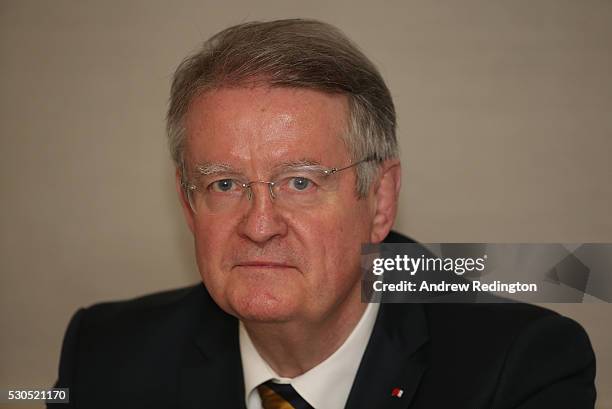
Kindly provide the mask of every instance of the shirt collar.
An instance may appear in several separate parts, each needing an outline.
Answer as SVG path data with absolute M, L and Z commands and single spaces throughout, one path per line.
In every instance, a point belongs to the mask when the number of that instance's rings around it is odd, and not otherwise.
M 248 409 L 261 408 L 261 402 L 256 387 L 270 379 L 282 383 L 290 383 L 301 396 L 313 407 L 319 409 L 342 409 L 345 405 L 376 320 L 379 304 L 373 302 L 367 306 L 360 320 L 344 343 L 328 358 L 313 368 L 303 374 L 291 379 L 280 377 L 258 353 L 241 321 L 239 325 L 239 340 L 245 386 L 245 401 Z

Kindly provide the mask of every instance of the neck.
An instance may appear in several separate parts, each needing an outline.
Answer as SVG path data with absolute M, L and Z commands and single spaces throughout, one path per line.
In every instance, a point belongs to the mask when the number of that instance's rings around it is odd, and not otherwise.
M 316 322 L 311 322 L 304 320 L 279 323 L 243 322 L 251 340 L 260 355 L 280 377 L 293 378 L 306 372 L 322 362 L 334 353 L 346 340 L 361 319 L 368 304 L 362 303 L 359 294 L 346 302 L 346 307 L 335 312 Z

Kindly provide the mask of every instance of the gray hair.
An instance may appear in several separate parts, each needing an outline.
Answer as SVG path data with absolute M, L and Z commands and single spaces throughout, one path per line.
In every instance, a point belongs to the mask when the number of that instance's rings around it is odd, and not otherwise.
M 259 83 L 274 87 L 308 88 L 328 93 L 341 94 L 348 96 L 349 109 L 347 134 L 343 136 L 353 161 L 370 158 L 357 167 L 357 195 L 364 198 L 377 174 L 380 161 L 398 157 L 395 108 L 390 93 L 381 76 L 371 61 L 338 29 L 321 21 L 300 19 L 288 19 L 268 22 L 249 22 L 230 27 L 218 33 L 205 42 L 199 51 L 183 60 L 175 72 L 171 88 L 170 104 L 167 115 L 167 135 L 172 158 L 179 169 L 184 169 L 185 133 L 183 120 L 192 100 L 208 90 L 228 86 L 252 85 Z

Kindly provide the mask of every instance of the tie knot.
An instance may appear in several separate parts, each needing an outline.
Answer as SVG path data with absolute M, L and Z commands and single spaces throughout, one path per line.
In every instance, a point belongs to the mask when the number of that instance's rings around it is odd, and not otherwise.
M 314 409 L 311 405 L 306 402 L 290 384 L 281 384 L 268 381 L 258 386 L 258 391 L 261 398 L 263 409 Z

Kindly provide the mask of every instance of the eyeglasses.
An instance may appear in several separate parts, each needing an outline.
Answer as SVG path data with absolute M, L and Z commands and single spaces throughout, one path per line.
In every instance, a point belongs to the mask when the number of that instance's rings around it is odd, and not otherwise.
M 191 208 L 195 214 L 203 210 L 212 213 L 229 213 L 237 210 L 244 201 L 245 195 L 249 201 L 253 198 L 255 186 L 262 185 L 263 190 L 267 187 L 270 197 L 278 208 L 295 209 L 314 207 L 320 205 L 338 188 L 338 179 L 333 176 L 342 171 L 356 166 L 362 163 L 374 160 L 371 156 L 344 167 L 338 168 L 334 167 L 328 168 L 317 165 L 310 165 L 290 166 L 278 173 L 269 181 L 254 180 L 250 181 L 243 176 L 234 172 L 228 167 L 221 165 L 204 165 L 196 167 L 195 175 L 192 181 L 183 180 L 181 184 L 185 192 Z

